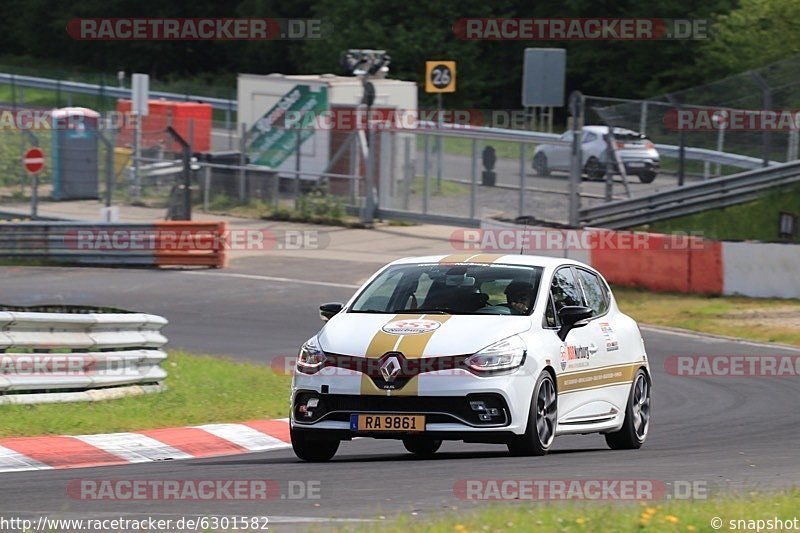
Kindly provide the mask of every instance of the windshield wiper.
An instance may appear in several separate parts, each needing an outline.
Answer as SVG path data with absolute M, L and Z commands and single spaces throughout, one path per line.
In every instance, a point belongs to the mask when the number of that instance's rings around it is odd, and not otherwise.
M 384 314 L 393 314 L 394 312 L 385 311 L 381 310 L 369 309 L 365 309 L 363 310 L 351 310 L 348 312 L 353 313 L 365 313 Z

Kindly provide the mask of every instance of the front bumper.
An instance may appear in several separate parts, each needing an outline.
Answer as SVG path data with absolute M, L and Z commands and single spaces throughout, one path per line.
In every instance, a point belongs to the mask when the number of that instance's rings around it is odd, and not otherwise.
M 425 434 L 434 434 L 435 438 L 466 440 L 482 435 L 477 441 L 491 441 L 491 435 L 497 433 L 506 437 L 525 433 L 534 381 L 530 370 L 519 369 L 515 372 L 488 376 L 477 376 L 463 370 L 420 374 L 400 390 L 390 391 L 376 389 L 370 380 L 358 372 L 336 369 L 335 375 L 325 375 L 324 371 L 311 375 L 296 373 L 293 381 L 291 426 L 295 430 L 318 430 L 335 433 L 338 438 L 351 438 L 355 436 L 368 436 L 382 438 L 403 438 L 408 433 L 398 432 L 368 432 L 351 430 L 350 420 L 351 414 L 410 414 L 426 416 Z M 313 408 L 300 409 L 308 405 L 311 398 L 315 399 Z

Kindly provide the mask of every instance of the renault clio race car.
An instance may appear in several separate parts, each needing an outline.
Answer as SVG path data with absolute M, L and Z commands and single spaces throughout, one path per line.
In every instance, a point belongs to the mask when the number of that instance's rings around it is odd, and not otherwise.
M 566 259 L 520 255 L 460 254 L 402 259 L 385 266 L 372 276 L 347 303 L 324 304 L 319 308 L 326 325 L 300 349 L 292 383 L 290 431 L 294 453 L 305 461 L 327 461 L 335 455 L 341 441 L 359 437 L 400 439 L 409 452 L 424 456 L 436 453 L 443 440 L 506 444 L 512 455 L 546 455 L 556 435 L 602 433 L 611 449 L 638 449 L 646 439 L 650 425 L 651 379 L 644 343 L 634 320 L 620 312 L 605 279 L 596 271 L 583 263 Z

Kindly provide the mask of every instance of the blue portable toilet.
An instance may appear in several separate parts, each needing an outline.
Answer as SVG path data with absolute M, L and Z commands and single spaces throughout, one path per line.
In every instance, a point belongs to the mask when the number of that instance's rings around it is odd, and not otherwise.
M 98 112 L 87 108 L 77 107 L 54 109 L 51 114 L 53 127 L 52 138 L 52 178 L 53 184 L 52 199 L 57 200 L 84 199 L 99 199 L 98 144 L 97 134 L 100 117 Z

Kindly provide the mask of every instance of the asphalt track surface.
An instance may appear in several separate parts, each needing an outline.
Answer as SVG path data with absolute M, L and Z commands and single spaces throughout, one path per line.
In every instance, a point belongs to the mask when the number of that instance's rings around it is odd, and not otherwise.
M 472 509 L 485 503 L 457 499 L 453 484 L 468 479 L 623 479 L 657 480 L 670 486 L 689 481 L 704 482 L 710 496 L 733 492 L 775 489 L 795 485 L 800 478 L 800 401 L 797 378 L 688 378 L 668 374 L 663 363 L 669 355 L 799 354 L 793 350 L 644 328 L 644 333 L 654 375 L 652 427 L 647 443 L 639 451 L 610 451 L 600 435 L 558 437 L 550 454 L 539 458 L 511 458 L 503 446 L 446 442 L 433 460 L 414 460 L 398 442 L 363 439 L 343 443 L 334 461 L 326 464 L 301 463 L 287 450 L 220 458 L 86 469 L 0 474 L 0 516 L 84 518 L 179 518 L 183 516 L 270 516 L 272 530 L 303 529 L 361 524 L 356 519 L 382 520 L 403 514 L 422 519 L 440 511 Z M 267 362 L 274 356 L 291 353 L 320 327 L 316 309 L 318 302 L 347 299 L 354 289 L 349 287 L 370 273 L 376 265 L 283 258 L 271 262 L 242 260 L 226 271 L 169 271 L 16 267 L 0 268 L 4 304 L 26 305 L 55 302 L 112 305 L 164 315 L 171 320 L 167 332 L 171 346 Z M 68 497 L 67 484 L 75 479 L 123 479 L 194 480 L 276 479 L 283 495 L 288 496 L 290 481 L 319 483 L 319 500 L 276 499 L 268 501 L 84 501 Z M 275 280 L 279 273 L 295 272 L 297 281 Z

